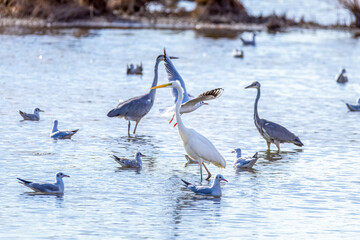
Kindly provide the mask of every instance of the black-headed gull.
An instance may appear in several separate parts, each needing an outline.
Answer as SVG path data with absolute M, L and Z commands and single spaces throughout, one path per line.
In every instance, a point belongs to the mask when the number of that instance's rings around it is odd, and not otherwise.
M 258 159 L 258 152 L 255 153 L 253 157 L 249 157 L 243 158 L 241 156 L 241 150 L 240 148 L 236 148 L 232 153 L 237 153 L 236 159 L 233 164 L 233 167 L 236 168 L 252 168 Z
M 356 104 L 352 104 L 346 103 L 346 105 L 350 111 L 360 111 L 360 97 L 358 100 L 357 98 Z
M 141 157 L 142 157 L 146 156 L 144 155 L 140 152 L 138 152 L 134 155 L 135 159 L 120 158 L 114 155 L 112 156 L 116 162 L 120 164 L 123 167 L 130 168 L 134 168 L 141 169 L 142 167 L 142 162 Z
M 54 120 L 53 122 L 53 126 L 52 130 L 50 134 L 50 137 L 56 139 L 71 139 L 71 138 L 79 129 L 68 131 L 70 130 L 62 131 L 58 130 L 58 120 Z
M 40 120 L 40 116 L 39 112 L 44 112 L 44 111 L 38 108 L 36 108 L 34 109 L 32 114 L 26 113 L 20 110 L 19 111 L 20 114 L 23 118 L 23 120 L 38 121 Z
M 181 179 L 185 184 L 186 188 L 190 190 L 199 195 L 222 196 L 220 181 L 224 181 L 228 182 L 221 174 L 217 174 L 211 186 L 212 187 L 206 186 L 196 186 L 182 179 Z
M 71 177 L 67 175 L 66 175 L 61 172 L 57 172 L 59 173 L 56 173 L 56 182 L 52 184 L 50 183 L 46 183 L 40 184 L 42 183 L 36 183 L 18 178 L 19 182 L 20 183 L 27 187 L 28 187 L 36 192 L 47 193 L 60 194 L 64 192 L 64 188 L 63 177 Z
M 336 81 L 339 83 L 344 83 L 348 82 L 348 79 L 346 75 L 345 76 L 346 71 L 344 67 L 339 74 L 339 75 L 336 76 Z

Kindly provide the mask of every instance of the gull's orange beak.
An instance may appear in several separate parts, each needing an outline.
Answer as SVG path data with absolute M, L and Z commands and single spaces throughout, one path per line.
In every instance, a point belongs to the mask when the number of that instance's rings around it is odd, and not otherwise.
M 224 179 L 221 180 L 228 182 L 228 180 Z
M 63 175 L 63 177 L 71 177 L 68 175 Z
M 151 89 L 163 88 L 169 86 L 173 85 L 171 84 L 173 83 L 166 83 L 168 84 L 164 84 L 153 87 Z
M 204 105 L 210 105 L 208 103 L 204 103 Z

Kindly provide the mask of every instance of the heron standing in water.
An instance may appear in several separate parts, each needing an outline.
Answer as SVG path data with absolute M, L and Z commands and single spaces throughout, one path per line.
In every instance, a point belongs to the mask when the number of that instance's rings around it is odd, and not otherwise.
M 172 81 L 172 82 L 154 87 L 152 89 L 168 87 L 171 87 L 177 90 L 178 96 L 176 103 L 175 114 L 178 125 L 178 130 L 181 138 L 183 142 L 183 145 L 189 157 L 199 162 L 200 168 L 201 180 L 202 182 L 202 167 L 203 165 L 208 174 L 206 180 L 210 179 L 211 175 L 204 162 L 208 163 L 212 163 L 217 166 L 221 168 L 226 168 L 226 161 L 211 142 L 205 137 L 193 129 L 187 128 L 182 121 L 180 111 L 181 106 L 184 92 L 179 81 Z
M 107 115 L 109 117 L 115 117 L 124 118 L 129 121 L 128 124 L 128 136 L 130 136 L 130 121 L 135 121 L 136 123 L 133 133 L 135 134 L 137 126 L 140 121 L 151 109 L 153 105 L 156 93 L 156 89 L 151 89 L 147 94 L 131 98 L 118 104 L 118 106 L 110 111 Z M 158 81 L 158 66 L 161 61 L 164 61 L 165 57 L 164 55 L 159 55 L 156 60 L 154 71 L 154 79 L 152 85 L 152 87 L 156 86 Z M 169 57 L 172 58 L 177 58 L 175 57 Z
M 260 119 L 259 117 L 257 108 L 260 97 L 260 88 L 261 86 L 259 82 L 255 81 L 250 85 L 244 88 L 257 88 L 257 95 L 254 106 L 254 119 L 255 125 L 259 132 L 266 141 L 268 147 L 268 151 L 270 151 L 270 144 L 272 143 L 276 145 L 279 153 L 280 151 L 280 143 L 286 143 L 284 142 L 292 143 L 298 146 L 303 146 L 303 144 L 298 137 L 284 127 L 276 123 L 268 121 L 264 119 Z

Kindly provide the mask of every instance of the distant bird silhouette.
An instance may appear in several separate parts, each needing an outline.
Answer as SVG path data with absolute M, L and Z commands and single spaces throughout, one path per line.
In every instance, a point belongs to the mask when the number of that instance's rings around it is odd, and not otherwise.
M 357 103 L 353 105 L 353 104 L 346 103 L 346 105 L 350 111 L 360 111 L 360 98 L 358 98 L 356 102 Z
M 243 58 L 244 56 L 244 52 L 242 51 L 244 50 L 234 49 L 232 53 L 232 56 L 236 58 Z
M 348 79 L 346 75 L 345 76 L 346 71 L 344 67 L 338 75 L 337 77 L 336 75 L 336 81 L 339 83 L 344 83 L 348 82 Z
M 44 112 L 44 111 L 38 108 L 36 108 L 33 110 L 33 114 L 26 113 L 20 110 L 19 111 L 20 114 L 23 118 L 23 120 L 38 121 L 40 120 L 40 114 L 38 113 L 43 112 Z
M 252 35 L 252 40 L 247 40 L 243 39 L 240 35 L 240 40 L 242 41 L 244 46 L 254 46 L 256 45 L 255 38 L 256 34 L 254 31 Z
M 260 87 L 261 87 L 260 83 L 256 81 L 244 89 L 251 88 L 257 88 L 257 95 L 254 106 L 254 119 L 255 125 L 261 135 L 267 141 L 268 150 L 270 150 L 270 144 L 272 143 L 276 145 L 279 153 L 280 151 L 280 143 L 286 143 L 284 142 L 292 143 L 298 146 L 303 146 L 303 144 L 298 137 L 284 127 L 276 123 L 268 121 L 264 119 L 260 119 L 258 113 L 257 108 L 258 102 L 260 98 Z
M 137 75 L 142 75 L 143 69 L 142 62 L 140 65 L 136 65 L 136 66 L 135 68 L 133 64 L 127 65 L 127 74 L 130 75 L 132 74 Z

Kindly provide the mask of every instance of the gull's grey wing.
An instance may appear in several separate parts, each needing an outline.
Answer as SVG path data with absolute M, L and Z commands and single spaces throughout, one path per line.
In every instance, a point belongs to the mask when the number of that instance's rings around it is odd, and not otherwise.
M 183 97 L 183 101 L 182 102 L 184 103 L 190 100 L 188 93 L 186 89 L 185 82 L 177 71 L 175 67 L 169 57 L 166 56 L 164 62 L 166 71 L 168 76 L 168 80 L 169 82 L 178 80 L 181 84 L 182 87 L 184 91 Z M 176 103 L 178 95 L 178 93 L 176 89 L 172 89 L 172 92 L 175 99 L 175 103 Z
M 204 195 L 211 195 L 212 193 L 212 189 L 210 187 L 204 186 L 198 186 L 190 185 L 192 186 L 188 186 L 187 188 L 197 194 Z
M 264 119 L 262 119 L 263 121 L 262 128 L 268 136 L 272 139 L 282 142 L 294 141 L 296 138 L 296 136 L 284 127 L 280 125 L 273 122 L 268 121 Z
M 23 112 L 19 110 L 20 115 L 25 119 L 23 120 L 28 120 L 37 121 L 40 119 L 34 114 L 30 114 Z
M 59 192 L 60 190 L 61 189 L 57 186 L 53 184 L 46 183 L 44 184 L 35 183 L 31 183 L 27 185 L 24 186 L 27 186 L 35 191 L 41 192 L 45 192 L 49 193 L 54 192 Z
M 54 133 L 51 134 L 51 138 L 64 139 L 68 139 L 66 138 L 70 139 L 79 129 L 75 129 L 77 130 L 69 131 L 58 131 Z
M 201 94 L 197 97 L 193 99 L 190 100 L 182 105 L 183 106 L 190 105 L 194 105 L 199 102 L 204 101 L 212 100 L 217 98 L 221 96 L 224 90 L 225 89 L 219 88 L 215 88 L 217 89 L 210 90 Z

